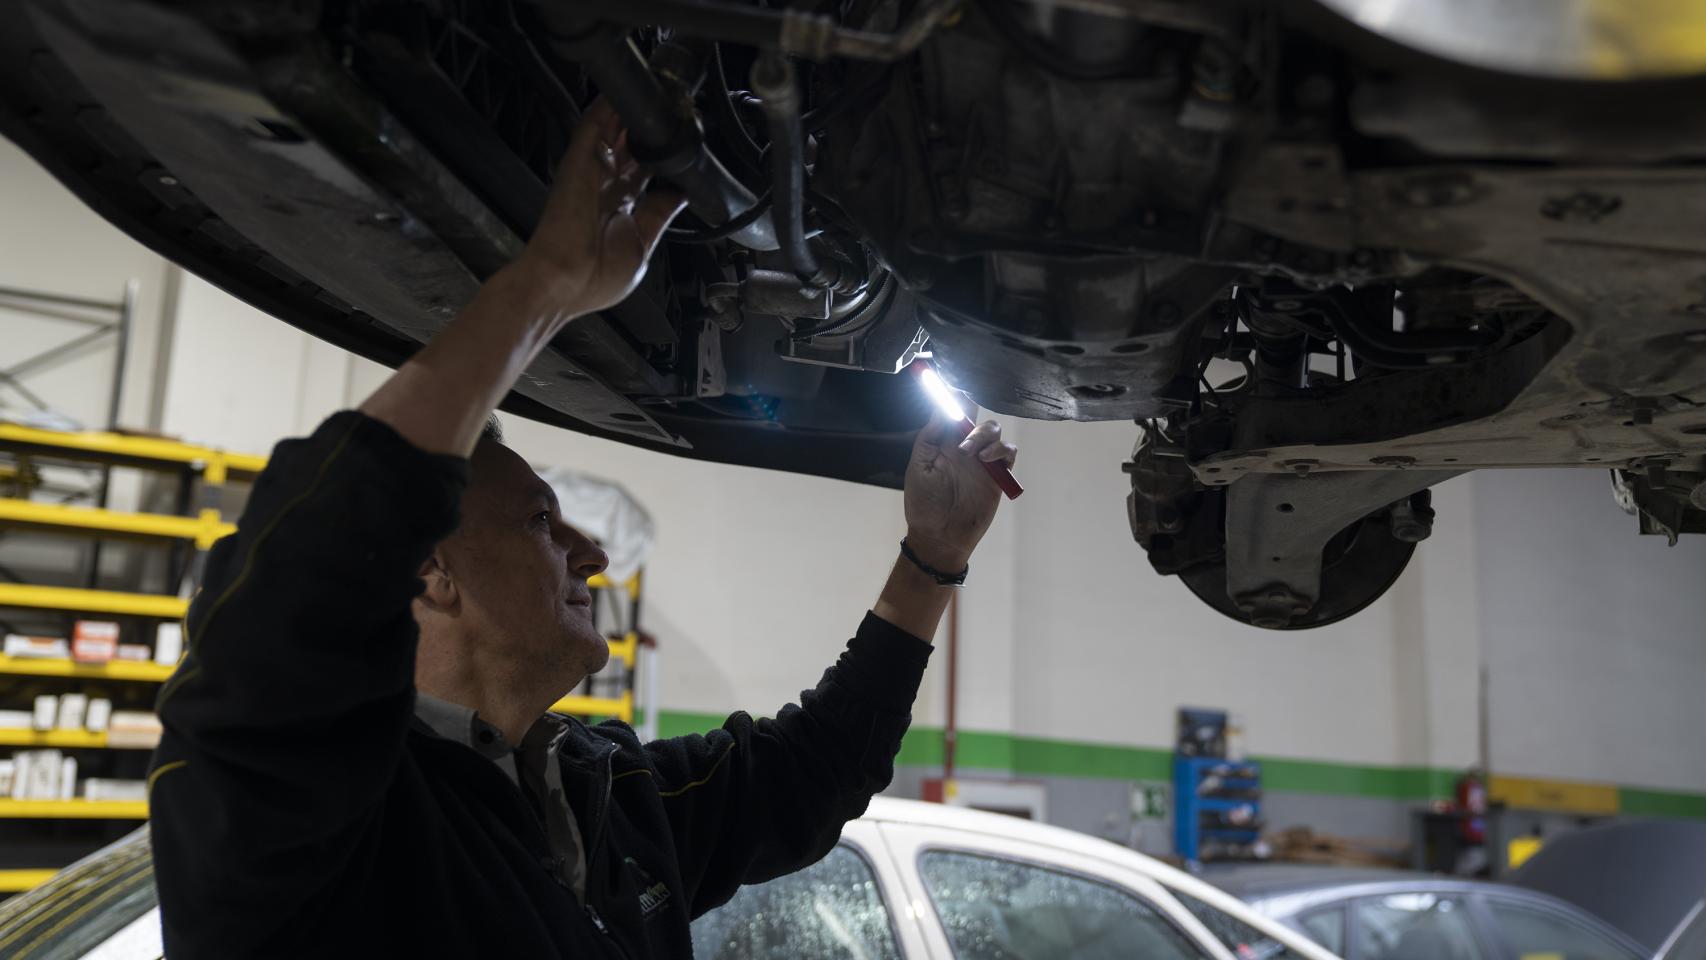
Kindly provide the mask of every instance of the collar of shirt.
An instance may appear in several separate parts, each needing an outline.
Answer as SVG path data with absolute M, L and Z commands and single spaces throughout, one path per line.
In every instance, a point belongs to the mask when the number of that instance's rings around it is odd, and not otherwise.
M 585 889 L 585 855 L 578 824 L 567 800 L 557 756 L 558 748 L 571 729 L 567 721 L 550 714 L 542 715 L 523 736 L 521 745 L 512 747 L 499 729 L 480 718 L 474 709 L 416 691 L 415 716 L 440 737 L 466 746 L 495 763 L 536 805 L 551 847 L 558 876 L 584 901 Z

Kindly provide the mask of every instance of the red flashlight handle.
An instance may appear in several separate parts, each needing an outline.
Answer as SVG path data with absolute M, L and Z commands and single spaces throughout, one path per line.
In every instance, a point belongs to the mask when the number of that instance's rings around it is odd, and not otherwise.
M 1008 464 L 1003 460 L 995 461 L 980 461 L 986 471 L 1009 500 L 1016 500 L 1025 490 L 1014 476 Z M 964 439 L 975 427 L 974 422 L 968 418 L 962 417 L 956 422 L 960 439 Z

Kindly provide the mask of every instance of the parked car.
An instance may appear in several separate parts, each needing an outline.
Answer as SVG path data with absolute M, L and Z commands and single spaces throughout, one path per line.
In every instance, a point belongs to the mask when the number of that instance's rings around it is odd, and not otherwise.
M 1646 960 L 1652 952 L 1605 922 L 1557 898 L 1508 885 L 1396 871 L 1265 864 L 1212 872 L 1206 878 L 1264 915 L 1305 934 L 1348 960 L 1625 960 Z
M 694 922 L 694 954 L 701 960 L 1064 960 L 1334 960 L 1330 952 L 1198 879 L 1118 845 L 1070 831 L 996 814 L 878 797 L 864 817 L 847 825 L 837 846 L 820 862 L 795 874 L 741 890 L 731 901 Z M 0 956 L 10 960 L 158 960 L 163 950 L 145 827 L 61 872 L 47 883 L 0 906 Z
M 1671 820 L 1655 820 L 1604 825 L 1547 838 L 1544 846 L 1509 878 L 1512 884 L 1563 899 L 1609 922 L 1667 960 L 1706 960 L 1706 823 Z
M 1318 627 L 1361 611 L 1394 583 L 1432 524 L 1431 485 L 1483 466 L 1613 469 L 1618 500 L 1650 535 L 1706 531 L 1706 323 L 1700 283 L 1706 130 L 1698 111 L 1706 70 L 1691 3 L 1432 3 L 1385 0 L 845 0 L 796 4 L 747 0 L 368 0 L 19 2 L 0 4 L 0 129 L 96 210 L 144 244 L 277 318 L 393 366 L 442 326 L 534 229 L 571 124 L 596 94 L 608 97 L 628 123 L 628 143 L 688 196 L 690 208 L 628 301 L 567 328 L 525 374 L 505 406 L 523 416 L 680 455 L 894 486 L 926 407 L 899 370 L 927 347 L 949 381 L 995 412 L 1042 420 L 1135 421 L 1128 522 L 1152 566 L 1225 615 L 1269 629 Z

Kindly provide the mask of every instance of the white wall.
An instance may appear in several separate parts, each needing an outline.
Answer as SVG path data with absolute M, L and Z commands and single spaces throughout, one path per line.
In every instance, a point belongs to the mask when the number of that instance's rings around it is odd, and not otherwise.
M 1024 453 L 1029 491 L 1012 512 L 1018 526 L 1016 699 L 1019 727 L 1026 734 L 1157 747 L 1170 747 L 1178 706 L 1224 707 L 1242 714 L 1250 752 L 1371 763 L 1395 763 L 1397 735 L 1391 703 L 1395 680 L 1391 600 L 1386 600 L 1346 623 L 1310 632 L 1266 632 L 1238 624 L 1206 608 L 1176 579 L 1157 576 L 1131 535 L 1123 512 L 1129 481 L 1120 469 L 1136 437 L 1131 423 L 1028 425 Z M 1396 590 L 1413 588 L 1407 577 Z
M 1601 781 L 1699 792 L 1706 791 L 1706 753 L 1699 744 L 1706 725 L 1706 700 L 1700 689 L 1706 678 L 1706 537 L 1685 538 L 1671 549 L 1662 537 L 1636 537 L 1636 521 L 1613 506 L 1605 471 L 1490 472 L 1477 477 L 1479 531 L 1476 564 L 1481 583 L 1480 628 L 1488 662 L 1492 769 L 1513 775 Z
M 0 286 L 113 302 L 122 299 L 127 282 L 136 281 L 137 294 L 121 409 L 121 424 L 148 427 L 164 297 L 169 275 L 175 268 L 103 221 L 9 141 L 0 139 Z M 114 358 L 114 342 L 107 340 L 22 380 L 52 405 L 92 428 L 105 428 Z M 66 323 L 34 319 L 0 309 L 0 326 L 6 334 L 0 345 L 0 366 L 9 366 L 47 346 L 71 339 L 84 330 Z M 27 408 L 11 390 L 0 387 L 0 400 L 12 411 Z

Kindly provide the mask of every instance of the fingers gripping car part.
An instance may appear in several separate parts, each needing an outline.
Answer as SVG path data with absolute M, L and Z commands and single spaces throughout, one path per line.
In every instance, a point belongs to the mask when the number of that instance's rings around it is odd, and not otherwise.
M 547 29 L 549 42 L 562 56 L 582 63 L 627 124 L 630 149 L 636 158 L 683 191 L 694 214 L 715 227 L 755 209 L 758 199 L 732 176 L 706 147 L 689 96 L 670 96 L 624 32 L 598 20 L 595 12 L 579 5 L 548 3 L 539 5 L 539 14 Z M 767 216 L 758 216 L 752 223 L 728 235 L 731 240 L 755 250 L 776 250 L 776 235 Z

